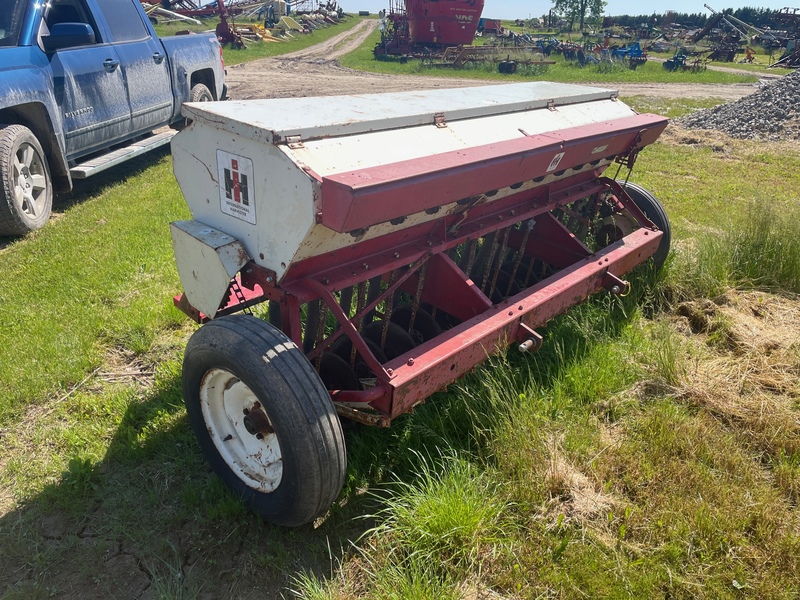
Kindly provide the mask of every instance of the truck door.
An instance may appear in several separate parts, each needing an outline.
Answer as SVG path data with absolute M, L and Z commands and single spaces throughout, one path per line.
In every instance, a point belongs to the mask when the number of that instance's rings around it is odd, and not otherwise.
M 62 113 L 66 152 L 69 159 L 89 152 L 96 147 L 125 136 L 130 132 L 130 112 L 126 95 L 124 76 L 120 67 L 120 60 L 113 46 L 105 42 L 98 36 L 96 23 L 82 0 L 69 0 L 64 2 L 53 2 L 48 9 L 42 29 L 43 35 L 49 34 L 49 29 L 59 23 L 88 23 L 95 32 L 96 43 L 74 47 L 62 48 L 48 54 L 53 74 L 54 93 Z
M 114 46 L 120 59 L 122 72 L 127 84 L 128 99 L 130 104 L 133 132 L 149 131 L 168 122 L 172 116 L 173 102 L 168 60 L 160 40 L 153 36 L 149 28 L 145 23 L 138 5 L 138 0 L 95 0 L 102 13 Z

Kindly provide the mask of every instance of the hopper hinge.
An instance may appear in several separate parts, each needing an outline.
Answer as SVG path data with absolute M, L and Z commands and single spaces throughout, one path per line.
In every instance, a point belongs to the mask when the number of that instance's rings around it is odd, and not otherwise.
M 443 113 L 437 113 L 435 114 L 434 115 L 434 125 L 438 128 L 446 128 L 447 124 L 445 120 L 445 117 Z
M 291 136 L 287 136 L 285 139 L 287 143 L 289 148 L 294 149 L 304 148 L 303 142 L 300 135 L 293 135 Z

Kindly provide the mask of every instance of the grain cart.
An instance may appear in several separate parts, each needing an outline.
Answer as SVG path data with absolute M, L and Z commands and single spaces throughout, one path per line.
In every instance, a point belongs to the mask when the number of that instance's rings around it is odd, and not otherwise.
M 183 388 L 189 419 L 207 460 L 232 491 L 269 521 L 285 525 L 302 525 L 324 512 L 340 493 L 347 464 L 340 417 L 382 428 L 479 364 L 489 355 L 516 344 L 521 351 L 535 351 L 543 341 L 535 329 L 600 289 L 623 295 L 629 287 L 622 275 L 650 258 L 660 265 L 669 250 L 669 223 L 658 201 L 643 188 L 601 176 L 613 162 L 631 168 L 641 148 L 655 141 L 668 122 L 664 117 L 633 112 L 611 90 L 542 82 L 461 89 L 338 97 L 263 100 L 183 105 L 191 125 L 172 140 L 175 173 L 194 218 L 170 224 L 176 260 L 184 291 L 175 304 L 203 325 L 190 338 L 183 362 Z M 269 323 L 249 313 L 254 305 L 268 301 Z

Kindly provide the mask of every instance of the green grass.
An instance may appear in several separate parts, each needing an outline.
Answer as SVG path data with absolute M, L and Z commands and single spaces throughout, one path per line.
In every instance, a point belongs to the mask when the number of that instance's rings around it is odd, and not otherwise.
M 638 159 L 633 178 L 659 196 L 672 220 L 675 252 L 659 277 L 643 270 L 631 277 L 634 292 L 626 298 L 599 296 L 547 324 L 544 347 L 532 357 L 513 352 L 497 357 L 384 430 L 357 427 L 347 433 L 348 469 L 345 489 L 328 516 L 316 525 L 289 530 L 272 527 L 246 511 L 210 472 L 189 429 L 182 404 L 181 355 L 192 326 L 170 303 L 180 286 L 173 263 L 167 223 L 188 216 L 166 155 L 150 156 L 100 181 L 83 182 L 74 194 L 55 206 L 61 214 L 42 230 L 0 250 L 0 510 L 0 598 L 130 597 L 134 588 L 157 598 L 275 597 L 288 591 L 310 599 L 510 597 L 707 598 L 791 598 L 800 594 L 799 536 L 800 428 L 797 424 L 800 346 L 789 330 L 755 347 L 756 334 L 733 321 L 729 288 L 778 291 L 786 304 L 759 292 L 745 315 L 797 309 L 800 158 L 794 146 L 725 141 L 689 132 L 649 147 Z M 678 116 L 709 102 L 633 100 L 634 107 Z M 709 329 L 691 332 L 693 314 L 706 315 Z
M 34 405 L 54 401 L 68 392 L 71 387 L 103 364 L 104 353 L 111 348 L 124 348 L 136 354 L 146 351 L 165 328 L 178 326 L 184 321 L 175 313 L 166 290 L 178 286 L 175 265 L 167 259 L 171 246 L 166 227 L 169 222 L 189 215 L 172 175 L 170 160 L 162 155 L 148 158 L 155 166 L 140 160 L 130 171 L 129 181 L 116 184 L 93 199 L 70 206 L 55 225 L 19 241 L 2 252 L 2 278 L 5 283 L 0 289 L 0 337 L 1 343 L 0 380 L 7 383 L 0 406 L 0 425 Z
M 710 108 L 725 103 L 723 99 L 711 97 L 703 98 L 696 98 L 668 99 L 651 97 L 635 96 L 627 96 L 623 100 L 641 113 L 651 113 L 663 115 L 672 119 L 681 117 L 699 110 Z
M 723 220 L 717 235 L 704 236 L 699 240 L 695 253 L 681 255 L 686 263 L 692 263 L 690 273 L 694 276 L 686 282 L 692 289 L 690 293 L 697 295 L 711 296 L 719 294 L 728 287 L 751 287 L 800 293 L 800 228 L 798 224 L 800 209 L 796 204 L 780 212 L 768 202 L 765 195 L 754 199 L 744 212 Z
M 375 516 L 380 525 L 367 533 L 385 542 L 389 561 L 399 565 L 408 561 L 424 565 L 438 565 L 441 574 L 446 574 L 449 569 L 473 569 L 480 565 L 487 547 L 494 551 L 501 545 L 513 524 L 506 516 L 508 507 L 500 486 L 493 480 L 492 473 L 477 468 L 474 464 L 451 455 L 444 458 L 442 466 L 433 466 L 427 461 L 421 458 L 419 470 L 405 480 L 395 479 L 377 498 L 385 507 Z

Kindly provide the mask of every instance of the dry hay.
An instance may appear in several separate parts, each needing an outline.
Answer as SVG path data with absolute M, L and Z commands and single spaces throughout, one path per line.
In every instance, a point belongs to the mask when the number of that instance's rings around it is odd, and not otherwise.
M 698 362 L 689 373 L 686 387 L 678 394 L 687 401 L 705 407 L 747 440 L 754 450 L 774 455 L 782 451 L 789 453 L 800 451 L 800 415 L 795 408 L 800 398 L 800 298 L 757 292 L 730 292 L 724 296 L 711 301 L 684 303 L 678 308 L 676 318 L 679 328 L 704 340 L 712 353 Z
M 667 127 L 658 139 L 660 143 L 676 146 L 686 146 L 698 148 L 707 148 L 724 158 L 734 158 L 745 159 L 763 153 L 767 147 L 772 152 L 789 152 L 796 153 L 800 152 L 800 139 L 792 139 L 780 141 L 760 141 L 736 139 L 720 131 L 711 129 L 692 129 L 686 128 L 673 121 Z
M 506 600 L 509 596 L 502 595 L 487 587 L 479 581 L 473 581 L 469 580 L 461 583 L 456 590 L 458 600 Z
M 118 347 L 109 349 L 105 354 L 103 367 L 98 371 L 97 379 L 105 383 L 120 382 L 134 382 L 143 386 L 149 386 L 153 383 L 155 372 L 152 366 L 147 364 L 141 357 L 126 348 Z
M 547 443 L 547 469 L 545 475 L 545 485 L 551 497 L 546 512 L 551 515 L 563 514 L 566 518 L 586 524 L 600 517 L 604 517 L 614 508 L 624 504 L 622 500 L 603 490 L 601 484 L 594 481 L 566 458 L 561 448 L 562 444 L 560 438 L 552 437 Z

